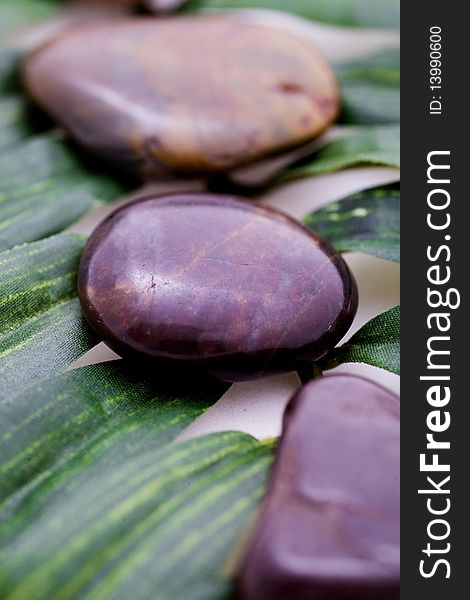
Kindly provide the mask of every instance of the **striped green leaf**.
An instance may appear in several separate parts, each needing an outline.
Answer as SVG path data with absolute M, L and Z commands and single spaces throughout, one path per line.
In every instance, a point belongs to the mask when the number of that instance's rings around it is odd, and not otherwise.
M 31 319 L 16 330 L 10 332 L 0 337 L 0 375 L 2 382 L 0 393 L 0 400 L 13 394 L 36 381 L 51 374 L 59 372 L 73 362 L 96 344 L 97 340 L 82 317 L 78 300 L 74 299 L 62 303 Z
M 85 186 L 69 189 L 67 185 L 61 184 L 50 190 L 36 194 L 0 205 L 0 251 L 10 248 L 19 243 L 33 241 L 60 232 L 87 212 L 94 205 L 94 199 L 89 193 Z
M 399 0 L 272 0 L 193 0 L 189 4 L 189 8 L 220 9 L 235 9 L 258 8 L 284 10 L 312 20 L 346 26 L 398 28 L 400 17 L 400 5 Z
M 0 254 L 0 376 L 2 383 L 0 390 L 0 398 L 7 397 L 20 391 L 26 386 L 41 378 L 59 372 L 94 345 L 96 340 L 82 317 L 76 294 L 76 276 L 79 258 L 84 242 L 81 237 L 70 234 L 63 234 L 42 241 L 18 247 Z
M 30 107 L 22 96 L 11 95 L 0 98 L 0 153 L 7 148 L 13 146 L 35 132 L 35 128 L 30 117 Z
M 342 252 L 362 252 L 399 263 L 400 257 L 400 192 L 398 183 L 393 185 L 369 189 L 328 205 L 305 218 L 305 223 L 327 240 L 338 250 Z
M 345 123 L 354 124 L 379 124 L 396 123 L 400 121 L 400 53 L 398 48 L 383 51 L 375 55 L 337 66 L 336 71 L 342 86 L 342 94 L 343 108 L 341 120 Z
M 18 36 L 29 26 L 41 22 L 54 15 L 59 9 L 61 5 L 60 0 L 2 0 L 1 4 L 0 25 L 0 92 L 18 88 L 17 73 L 18 64 L 25 50 L 25 45 L 18 41 Z
M 367 323 L 345 344 L 333 350 L 322 361 L 323 368 L 333 368 L 343 363 L 364 363 L 390 371 L 398 375 L 400 374 L 400 307 L 397 306 L 379 315 Z
M 364 165 L 388 166 L 398 168 L 400 164 L 400 131 L 398 126 L 364 126 L 341 138 L 330 142 L 326 144 L 313 154 L 303 158 L 288 168 L 276 181 L 285 182 L 304 177 L 338 171 L 344 169 Z
M 79 258 L 84 245 L 84 237 L 66 233 L 42 241 L 24 245 L 0 254 L 0 296 L 1 300 L 0 323 L 0 335 L 4 335 L 16 329 L 33 318 L 75 296 L 76 278 Z
M 75 485 L 73 472 L 58 487 L 36 499 L 37 490 L 32 490 L 16 513 L 0 530 L 5 551 L 0 554 L 0 596 L 18 600 L 33 597 L 37 600 L 54 598 L 121 599 L 221 600 L 230 588 L 224 577 L 224 564 L 263 493 L 272 451 L 270 447 L 245 434 L 228 432 L 209 435 L 179 443 L 171 443 L 158 448 L 150 447 L 110 465 L 95 459 L 86 479 Z
M 101 465 L 106 461 L 109 467 L 144 451 L 150 451 L 171 440 L 212 404 L 228 389 L 229 385 L 201 375 L 182 382 L 167 374 L 143 371 L 134 364 L 119 360 L 80 368 L 42 381 L 14 397 L 0 403 L 0 453 L 2 460 L 0 467 L 0 503 L 5 502 L 9 512 L 20 504 L 27 490 L 27 496 L 34 486 L 36 499 L 54 489 L 74 471 L 74 485 L 87 480 L 93 461 L 99 459 Z
M 113 200 L 129 190 L 127 183 L 110 177 L 105 173 L 101 173 L 82 161 L 81 157 L 64 142 L 55 139 L 48 135 L 40 135 L 6 148 L 0 154 L 0 251 L 19 243 L 36 240 L 63 230 L 90 209 L 93 204 L 102 201 Z

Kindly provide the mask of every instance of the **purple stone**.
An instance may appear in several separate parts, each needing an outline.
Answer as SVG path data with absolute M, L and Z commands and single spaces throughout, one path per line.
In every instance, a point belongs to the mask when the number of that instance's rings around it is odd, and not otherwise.
M 277 211 L 239 198 L 206 194 L 181 194 L 142 199 L 117 210 L 100 225 L 90 238 L 82 257 L 79 276 L 79 293 L 83 310 L 90 324 L 105 342 L 120 355 L 145 357 L 167 364 L 199 368 L 228 380 L 254 379 L 272 373 L 294 370 L 299 362 L 318 359 L 339 342 L 351 325 L 357 306 L 357 292 L 354 280 L 341 256 L 316 235 L 292 219 Z
M 286 410 L 283 432 L 266 500 L 244 559 L 238 584 L 238 598 L 243 600 L 399 600 L 399 536 L 400 532 L 399 501 L 399 402 L 397 397 L 371 381 L 348 375 L 334 375 L 320 378 L 303 387 L 291 400 Z

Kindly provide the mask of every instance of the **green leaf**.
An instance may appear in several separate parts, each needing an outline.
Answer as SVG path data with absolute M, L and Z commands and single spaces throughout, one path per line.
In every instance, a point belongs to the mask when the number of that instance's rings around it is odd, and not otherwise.
M 0 93 L 15 91 L 18 91 L 19 83 L 18 65 L 24 53 L 24 50 L 12 44 L 4 44 L 0 39 Z
M 20 141 L 24 140 L 27 136 L 32 135 L 35 131 L 30 119 L 28 103 L 20 96 L 12 96 L 4 97 L 0 99 L 0 152 L 9 147 L 14 145 Z
M 117 194 L 126 190 L 121 181 L 113 179 L 102 171 L 97 170 L 68 144 L 55 138 L 51 135 L 40 135 L 28 140 L 23 144 L 16 145 L 11 151 L 3 152 L 0 156 L 0 194 L 12 193 L 17 189 L 17 196 L 41 186 L 51 185 L 69 180 L 72 184 L 87 179 L 89 188 L 99 199 L 106 200 L 115 199 Z
M 60 6 L 59 0 L 2 0 L 2 9 L 0 25 L 0 38 L 11 34 L 16 29 L 26 24 L 36 21 L 43 20 L 51 16 L 57 11 Z
M 2 379 L 2 386 L 0 392 L 0 400 L 13 394 L 37 380 L 62 370 L 98 343 L 98 341 L 87 325 L 82 316 L 78 300 L 74 299 L 56 306 L 27 322 L 16 330 L 0 337 L 0 375 Z
M 220 9 L 238 9 L 255 8 L 274 9 L 287 11 L 311 20 L 347 26 L 399 28 L 400 6 L 399 0 L 270 0 L 194 0 L 189 4 L 189 8 Z
M 0 335 L 5 335 L 47 310 L 76 296 L 76 277 L 80 255 L 84 245 L 84 237 L 73 234 L 65 233 L 37 242 L 24 245 L 0 254 Z
M 396 123 L 400 121 L 400 53 L 398 49 L 389 49 L 372 56 L 337 66 L 336 71 L 342 86 L 343 111 L 341 119 L 343 123 L 356 124 L 379 124 Z
M 342 169 L 363 165 L 373 165 L 395 167 L 400 167 L 400 130 L 398 126 L 383 126 L 377 127 L 369 126 L 359 128 L 342 138 L 329 142 L 314 153 L 293 164 L 282 174 L 276 179 L 276 183 L 281 183 L 309 176 L 338 171 Z
M 33 241 L 61 231 L 85 214 L 94 205 L 94 199 L 87 190 L 85 186 L 72 189 L 61 183 L 56 186 L 32 195 L 3 203 L 0 202 L 0 250 L 8 249 L 19 243 Z
M 26 50 L 26 45 L 18 39 L 19 35 L 29 26 L 47 19 L 57 13 L 63 3 L 58 0 L 2 0 L 1 5 L 0 34 L 0 91 L 8 91 L 18 88 L 18 65 Z
M 134 363 L 118 360 L 80 368 L 51 378 L 32 386 L 22 393 L 0 403 L 0 454 L 2 458 L 0 469 L 0 502 L 16 493 L 15 504 L 22 498 L 22 489 L 47 488 L 48 492 L 75 469 L 74 486 L 79 480 L 76 471 L 85 466 L 83 475 L 87 476 L 87 468 L 98 455 L 102 465 L 105 455 L 108 465 L 119 465 L 121 461 L 144 451 L 148 451 L 170 441 L 222 395 L 230 385 L 205 376 L 193 377 L 185 382 L 175 380 L 174 376 L 140 370 Z M 11 512 L 12 502 L 10 497 L 9 508 Z
M 2 381 L 0 399 L 16 393 L 41 378 L 59 372 L 94 345 L 97 341 L 83 319 L 76 295 L 76 277 L 79 258 L 84 242 L 81 237 L 70 234 L 64 234 L 41 241 L 0 253 L 0 377 Z
M 127 183 L 112 178 L 105 173 L 98 172 L 87 163 L 82 162 L 81 157 L 67 144 L 47 135 L 41 135 L 7 148 L 0 152 L 0 249 L 5 249 L 19 243 L 36 240 L 61 231 L 89 210 L 95 202 L 113 200 L 129 190 Z
M 88 471 L 88 477 L 75 486 L 73 476 L 64 480 L 58 488 L 36 500 L 34 489 L 17 514 L 1 530 L 3 551 L 0 555 L 0 596 L 15 599 L 33 597 L 37 600 L 54 598 L 135 599 L 220 600 L 230 587 L 222 578 L 224 563 L 262 495 L 271 458 L 271 448 L 245 434 L 228 432 L 209 435 L 179 443 L 171 443 L 159 448 L 150 448 L 112 465 L 95 460 Z
M 306 217 L 305 223 L 328 241 L 340 252 L 362 252 L 399 263 L 400 257 L 400 192 L 398 183 L 388 186 L 372 188 L 330 204 Z
M 398 375 L 400 374 L 400 307 L 397 306 L 379 315 L 367 323 L 345 344 L 333 350 L 322 361 L 322 367 L 326 369 L 333 368 L 339 364 L 351 362 L 364 363 L 390 371 Z

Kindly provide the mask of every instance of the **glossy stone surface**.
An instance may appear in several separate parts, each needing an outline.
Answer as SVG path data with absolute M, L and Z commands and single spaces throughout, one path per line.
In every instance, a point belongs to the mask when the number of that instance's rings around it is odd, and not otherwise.
M 169 13 L 177 10 L 181 8 L 185 4 L 187 4 L 189 0 L 144 0 L 144 5 L 151 10 L 157 13 Z
M 343 259 L 329 246 L 300 224 L 279 212 L 239 198 L 206 194 L 183 194 L 144 199 L 119 209 L 98 227 L 89 240 L 82 257 L 79 274 L 79 295 L 86 318 L 104 341 L 119 354 L 153 358 L 162 362 L 200 368 L 228 380 L 242 380 L 294 369 L 299 361 L 318 358 L 337 343 L 349 329 L 356 310 L 357 296 L 355 284 Z
M 106 23 L 84 25 L 60 37 L 32 55 L 25 63 L 23 73 L 25 86 L 34 100 L 68 130 L 75 139 L 93 153 L 144 177 L 157 176 L 165 172 L 200 173 L 229 169 L 302 144 L 321 134 L 336 117 L 339 106 L 339 94 L 336 80 L 329 66 L 310 42 L 287 31 L 239 17 L 238 16 L 187 16 L 158 19 L 151 17 L 114 19 Z
M 399 535 L 400 531 L 399 504 L 399 399 L 388 391 L 365 379 L 347 375 L 334 375 L 321 378 L 306 385 L 291 400 L 286 411 L 283 432 L 266 500 L 241 569 L 238 599 L 243 600 L 399 600 Z

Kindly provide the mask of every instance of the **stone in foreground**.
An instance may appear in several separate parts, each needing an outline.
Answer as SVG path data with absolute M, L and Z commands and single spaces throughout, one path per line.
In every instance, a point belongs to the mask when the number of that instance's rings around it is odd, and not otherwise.
M 289 31 L 235 16 L 185 16 L 172 18 L 136 17 L 84 25 L 60 37 L 29 57 L 24 66 L 24 83 L 30 95 L 41 107 L 66 128 L 74 139 L 94 154 L 143 177 L 154 177 L 166 173 L 204 173 L 229 169 L 296 147 L 317 137 L 335 120 L 339 107 L 338 86 L 332 70 L 310 41 Z
M 241 600 L 399 600 L 399 399 L 373 382 L 354 376 L 338 375 L 324 377 L 305 386 L 293 397 L 286 410 L 283 432 L 266 501 L 242 566 L 238 592 Z
M 338 343 L 350 327 L 357 308 L 357 292 L 354 280 L 341 256 L 312 232 L 280 212 L 234 197 L 205 194 L 181 194 L 143 199 L 117 210 L 98 227 L 89 240 L 82 257 L 79 275 L 79 295 L 86 318 L 104 341 L 121 356 L 147 357 L 164 364 L 198 368 L 230 381 L 252 379 L 279 372 L 294 370 L 301 361 L 318 359 Z

